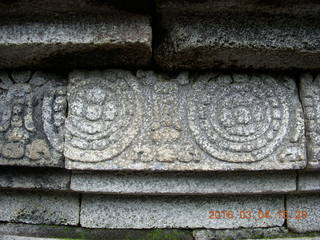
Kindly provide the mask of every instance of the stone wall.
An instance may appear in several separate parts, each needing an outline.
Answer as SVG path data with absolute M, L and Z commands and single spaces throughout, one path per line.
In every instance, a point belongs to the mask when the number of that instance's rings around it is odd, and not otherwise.
M 249 0 L 203 0 L 106 1 L 96 0 L 16 0 L 0 2 L 0 234 L 0 239 L 26 239 L 40 237 L 91 239 L 181 239 L 185 240 L 287 238 L 308 237 L 315 240 L 320 233 L 320 20 L 320 2 L 313 0 L 295 0 L 272 2 Z

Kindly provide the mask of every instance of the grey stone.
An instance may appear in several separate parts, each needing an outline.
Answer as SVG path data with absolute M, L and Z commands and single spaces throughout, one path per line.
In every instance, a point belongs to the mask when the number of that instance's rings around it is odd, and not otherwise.
M 144 66 L 148 65 L 151 59 L 151 40 L 152 36 L 150 22 L 149 18 L 143 15 L 139 15 L 119 12 L 106 13 L 101 15 L 59 16 L 44 17 L 43 19 L 34 18 L 34 19 L 1 19 L 0 30 L 0 68 L 58 68 L 60 69 L 86 67 L 99 67 L 114 66 L 129 67 Z
M 162 68 L 166 70 L 180 70 L 223 69 L 261 69 L 282 70 L 303 69 L 318 70 L 320 65 L 319 45 L 320 32 L 319 11 L 312 15 L 278 14 L 276 12 L 266 13 L 257 11 L 253 6 L 250 11 L 225 10 L 217 11 L 207 14 L 198 15 L 192 11 L 185 15 L 179 10 L 170 15 L 164 10 L 159 24 L 164 34 L 155 47 L 154 55 L 156 63 Z M 238 5 L 242 4 L 245 1 L 240 1 Z M 194 6 L 191 4 L 190 9 Z M 289 8 L 288 12 L 293 8 Z M 211 8 L 207 8 L 209 12 Z
M 70 169 L 149 170 L 265 170 L 298 169 L 306 167 L 306 160 L 303 115 L 295 83 L 291 78 L 285 76 L 253 75 L 242 75 L 236 74 L 226 75 L 213 73 L 190 76 L 186 72 L 174 77 L 150 72 L 138 71 L 135 75 L 127 71 L 115 70 L 107 71 L 77 71 L 70 74 L 68 90 L 69 113 L 66 122 L 66 138 L 65 147 L 66 167 Z
M 63 167 L 63 160 L 64 122 L 66 111 L 66 80 L 61 76 L 39 72 L 31 73 L 29 70 L 24 72 L 15 72 L 8 74 L 4 72 L 0 72 L 0 108 L 2 111 L 0 113 L 0 165 L 48 166 L 54 166 Z
M 215 239 L 224 240 L 229 240 L 248 239 L 252 237 L 266 238 L 279 237 L 284 237 L 288 235 L 289 233 L 287 229 L 283 227 L 272 227 L 270 228 L 256 228 L 238 229 L 216 230 L 195 230 L 193 234 L 194 238 L 194 240 L 217 240 Z
M 136 230 L 126 229 L 117 230 L 115 229 L 91 229 L 79 227 L 71 226 L 63 226 L 41 225 L 22 224 L 6 223 L 0 223 L 0 234 L 11 235 L 15 235 L 33 237 L 44 237 L 69 239 L 74 238 L 79 239 L 102 240 L 149 240 L 153 239 L 170 240 L 174 239 L 177 240 L 193 240 L 192 234 L 192 230 L 161 229 L 148 230 L 144 229 L 142 230 L 134 229 Z
M 320 194 L 313 194 L 311 195 L 287 195 L 287 204 L 288 216 L 287 225 L 289 229 L 295 232 L 305 232 L 320 231 L 320 220 L 319 222 L 320 214 Z
M 58 240 L 57 238 L 53 239 L 55 238 L 45 238 L 29 237 L 19 236 L 9 235 L 5 235 L 1 236 L 0 234 L 0 240 L 51 240 L 49 239 L 54 240 Z
M 307 167 L 311 169 L 316 169 L 320 168 L 320 136 L 319 131 L 320 115 L 320 111 L 318 106 L 320 102 L 320 75 L 302 74 L 300 81 L 300 96 L 302 104 L 304 111 L 306 131 L 307 149 L 308 163 Z
M 250 12 L 255 11 L 253 12 L 276 14 L 289 14 L 297 16 L 313 15 L 320 12 L 320 4 L 316 1 L 312 1 L 291 0 L 276 2 L 268 2 L 252 0 L 239 1 L 237 0 L 214 0 L 216 1 L 208 0 L 197 1 L 183 0 L 174 1 L 170 0 L 156 0 L 157 6 L 157 12 L 161 14 L 175 13 L 179 12 L 180 14 L 187 15 L 201 15 L 219 12 L 223 11 L 234 12 L 243 12 L 245 11 Z
M 308 191 L 306 192 L 313 191 L 320 191 L 320 172 L 302 172 L 304 173 L 299 173 L 298 182 L 298 191 Z
M 119 10 L 132 12 L 137 13 L 146 13 L 150 12 L 151 1 L 147 0 L 136 0 L 134 3 L 130 0 L 121 0 L 117 1 L 113 0 L 106 1 L 78 0 L 71 0 L 67 1 L 61 0 L 44 0 L 40 1 L 30 0 L 20 0 L 16 1 L 0 1 L 0 16 L 4 16 L 19 17 L 26 16 L 39 17 L 39 15 L 59 15 L 74 14 L 76 13 L 85 15 L 92 14 L 106 14 L 112 10 Z
M 277 193 L 292 192 L 296 190 L 296 173 L 285 172 L 275 173 L 271 172 L 221 173 L 188 173 L 184 172 L 180 173 L 175 172 L 173 173 L 168 172 L 154 173 L 141 173 L 137 172 L 133 173 L 123 172 L 125 173 L 115 172 L 89 173 L 77 172 L 73 172 L 71 180 L 71 189 L 75 191 L 98 193 L 123 194 L 184 194 L 188 195 L 209 194 L 245 194 L 268 193 Z
M 48 169 L 26 168 L 15 168 L 9 167 L 11 168 L 5 167 L 7 168 L 0 168 L 0 188 L 21 189 L 32 189 L 55 190 L 69 190 L 71 173 L 67 171 L 60 169 Z
M 120 196 L 119 197 L 104 195 L 83 195 L 80 217 L 80 222 L 81 226 L 91 228 L 109 228 L 113 229 L 130 228 L 136 229 L 143 228 L 211 228 L 215 229 L 228 228 L 253 227 L 261 227 L 282 226 L 285 221 L 277 216 L 277 211 L 284 210 L 284 200 L 282 196 L 258 196 L 250 197 L 244 196 L 222 197 L 218 198 L 210 197 L 189 197 L 185 196 L 175 197 L 143 196 L 138 197 Z M 209 218 L 211 210 L 226 211 L 230 210 L 234 215 L 229 218 L 211 219 Z M 270 211 L 270 218 L 258 219 L 259 210 L 260 213 Z M 249 211 L 246 219 L 240 217 L 242 211 Z
M 79 197 L 78 195 L 51 193 L 23 192 L 10 192 L 0 191 L 0 221 L 39 224 L 75 225 L 77 225 L 79 221 Z

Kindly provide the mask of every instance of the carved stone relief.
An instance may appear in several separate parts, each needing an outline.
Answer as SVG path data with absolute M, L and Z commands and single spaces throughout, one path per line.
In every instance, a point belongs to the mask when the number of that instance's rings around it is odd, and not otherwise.
M 29 71 L 23 72 L 14 72 L 10 74 L 3 72 L 0 73 L 0 111 L 0 165 L 6 165 L 45 166 L 63 166 L 64 123 L 66 110 L 66 84 L 61 77 L 49 74 L 38 72 L 33 73 Z
M 66 136 L 65 155 L 69 160 L 84 162 L 98 162 L 111 160 L 120 154 L 130 145 L 137 135 L 141 127 L 143 111 L 142 106 L 143 102 L 138 83 L 133 75 L 125 71 L 107 71 L 105 72 L 95 72 L 88 74 L 81 72 L 74 72 L 70 77 L 68 92 L 69 114 L 66 123 Z
M 308 161 L 308 168 L 320 168 L 320 75 L 316 75 L 314 76 L 310 74 L 305 74 L 301 76 L 300 85 L 300 93 L 302 104 L 304 111 L 306 130 L 307 149 Z
M 66 167 L 71 169 L 174 170 L 257 170 L 300 169 L 305 167 L 306 161 L 303 114 L 295 83 L 290 77 L 281 76 L 274 77 L 266 75 L 231 75 L 205 74 L 189 76 L 186 72 L 174 77 L 140 70 L 136 74 L 120 70 L 109 70 L 107 71 L 80 71 L 71 73 L 68 91 L 69 112 L 66 122 L 66 142 L 65 147 Z

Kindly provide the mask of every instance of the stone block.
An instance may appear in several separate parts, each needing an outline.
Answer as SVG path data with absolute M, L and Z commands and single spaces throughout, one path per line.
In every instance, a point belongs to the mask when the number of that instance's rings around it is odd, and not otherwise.
M 176 197 L 142 196 L 139 197 L 99 195 L 83 195 L 80 217 L 80 222 L 81 226 L 89 228 L 109 228 L 113 229 L 130 228 L 136 229 L 161 228 L 209 228 L 218 229 L 224 228 L 261 227 L 282 226 L 285 220 L 277 217 L 277 211 L 284 210 L 284 200 L 282 196 L 254 196 L 256 197 L 239 196 L 214 198 L 212 197 L 188 197 L 184 196 Z M 233 214 L 231 218 L 209 219 L 211 210 L 225 211 L 230 210 Z M 257 216 L 263 212 L 270 211 L 270 218 L 263 218 L 261 219 Z M 241 218 L 241 211 L 247 211 L 248 218 Z
M 289 229 L 295 232 L 311 232 L 320 231 L 320 194 L 313 194 L 311 195 L 308 194 L 304 195 L 287 195 L 287 206 L 288 216 L 287 225 Z
M 42 225 L 23 224 L 10 223 L 0 223 L 0 234 L 13 235 L 25 236 L 32 237 L 53 237 L 61 239 L 75 239 L 106 240 L 149 240 L 153 239 L 170 240 L 193 240 L 192 231 L 190 230 L 164 229 L 156 229 L 152 230 L 140 229 L 91 229 L 79 227 L 71 226 Z
M 301 172 L 303 173 L 299 173 L 298 182 L 298 191 L 305 191 L 307 192 L 320 191 L 320 172 Z
M 103 14 L 79 15 L 48 16 L 41 18 L 27 18 L 15 19 L 9 18 L 1 19 L 0 30 L 0 69 L 17 68 L 41 69 L 46 68 L 66 69 L 73 68 L 94 68 L 115 66 L 122 67 L 131 67 L 144 66 L 148 65 L 151 59 L 151 37 L 152 39 L 150 20 L 147 16 L 114 11 Z
M 283 237 L 288 236 L 289 232 L 288 231 L 285 227 L 272 227 L 270 228 L 255 228 L 237 229 L 205 230 L 195 230 L 193 234 L 194 238 L 194 240 L 229 240 L 248 239 L 252 237 L 258 238 L 259 236 L 259 239 L 266 239 L 266 238 L 270 239 L 274 237 Z
M 32 189 L 55 190 L 69 190 L 71 173 L 67 171 L 60 169 L 53 169 L 31 168 L 26 168 L 2 167 L 0 170 L 0 188 L 21 189 Z
M 9 222 L 40 224 L 70 225 L 77 225 L 79 221 L 79 197 L 78 195 L 51 193 L 23 192 L 9 192 L 1 191 L 0 196 L 0 221 Z
M 253 69 L 288 70 L 299 69 L 318 70 L 320 65 L 319 52 L 320 48 L 319 41 L 320 34 L 319 3 L 315 14 L 309 15 L 294 14 L 288 10 L 278 14 L 278 8 L 273 12 L 258 12 L 259 7 L 251 6 L 251 10 L 243 9 L 238 10 L 232 6 L 227 9 L 219 11 L 212 10 L 213 8 L 207 8 L 207 13 L 198 15 L 193 9 L 193 2 L 185 4 L 190 5 L 188 13 L 184 15 L 184 10 L 178 10 L 170 14 L 162 10 L 159 26 L 163 33 L 162 37 L 156 44 L 154 53 L 155 61 L 161 68 L 171 71 L 178 70 L 236 69 Z M 244 2 L 249 1 L 238 1 L 238 6 Z
M 29 71 L 23 72 L 13 72 L 9 74 L 0 71 L 0 165 L 48 166 L 52 166 L 63 167 L 63 161 L 64 123 L 66 111 L 66 80 L 61 76 L 39 72 L 33 73 Z
M 278 173 L 268 172 L 250 172 L 220 173 L 216 172 L 210 173 L 163 172 L 159 173 L 119 172 L 95 172 L 91 173 L 77 172 L 73 172 L 71 180 L 71 189 L 78 192 L 85 192 L 111 194 L 155 194 L 159 195 L 172 194 L 198 195 L 219 194 L 246 194 L 269 193 L 279 193 L 292 192 L 296 190 L 296 174 L 291 172 L 282 172 Z
M 304 168 L 306 164 L 303 114 L 295 83 L 291 78 L 284 76 L 224 74 L 211 73 L 192 76 L 187 73 L 182 73 L 175 77 L 147 72 L 139 71 L 135 74 L 128 71 L 115 70 L 105 71 L 76 71 L 69 75 L 68 97 L 69 112 L 66 122 L 66 138 L 65 147 L 66 167 L 70 169 L 125 170 L 272 170 Z
M 311 169 L 316 169 L 320 168 L 320 136 L 319 132 L 320 114 L 319 104 L 320 102 L 320 75 L 303 74 L 300 79 L 300 96 L 302 104 L 304 110 L 306 134 L 307 148 L 308 163 L 307 167 Z

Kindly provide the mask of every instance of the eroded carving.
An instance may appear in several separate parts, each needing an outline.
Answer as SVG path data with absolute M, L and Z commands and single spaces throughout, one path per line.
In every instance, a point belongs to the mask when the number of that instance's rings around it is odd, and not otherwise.
M 59 135 L 54 144 L 49 140 L 53 133 L 59 131 L 63 131 L 64 125 L 64 120 L 53 132 L 47 131 L 46 125 L 51 127 L 54 123 L 50 118 L 51 105 L 45 105 L 46 99 L 49 98 L 48 93 L 55 90 L 60 85 L 63 89 L 63 83 L 54 81 L 54 76 L 38 72 L 33 74 L 29 71 L 24 72 L 13 72 L 11 75 L 4 72 L 0 72 L 0 106 L 1 110 L 0 117 L 0 164 L 5 165 L 24 165 L 47 166 L 62 166 L 62 156 L 63 134 Z M 66 105 L 60 110 L 62 114 L 61 118 L 64 119 Z
M 66 123 L 66 137 L 65 156 L 73 161 L 96 162 L 112 159 L 124 151 L 131 143 L 139 132 L 142 122 L 143 102 L 138 83 L 135 78 L 130 72 L 123 71 L 91 72 L 88 77 L 84 72 L 74 72 L 70 79 L 68 91 L 69 114 Z
M 200 158 L 198 152 L 190 142 L 188 143 L 183 139 L 182 134 L 184 129 L 181 109 L 185 106 L 181 106 L 181 86 L 178 85 L 186 85 L 188 78 L 182 74 L 175 80 L 169 81 L 165 81 L 158 79 L 152 84 L 151 99 L 150 103 L 151 115 L 150 132 L 147 134 L 148 138 L 145 142 L 134 147 L 135 156 L 134 161 L 150 162 L 159 161 L 157 162 L 176 163 L 183 162 L 187 163 L 193 161 L 199 161 Z
M 202 79 L 194 84 L 193 89 L 189 103 L 189 114 L 188 116 L 190 128 L 196 141 L 202 149 L 214 158 L 227 162 L 244 163 L 256 162 L 272 156 L 277 149 L 286 142 L 285 139 L 290 131 L 290 117 L 294 123 L 297 116 L 291 116 L 288 101 L 290 101 L 290 91 L 294 91 L 294 89 L 288 90 L 272 77 L 263 75 L 250 77 L 245 75 L 218 75 Z M 297 161 L 303 160 L 304 154 L 302 154 L 302 160 L 300 156 L 290 157 Z M 295 141 L 298 142 L 301 136 L 301 130 L 298 135 Z M 292 149 L 288 152 L 296 152 L 300 149 Z
M 301 76 L 300 85 L 300 92 L 302 104 L 304 111 L 306 130 L 307 147 L 308 155 L 308 168 L 320 168 L 320 75 L 314 76 L 310 74 L 305 74 Z

